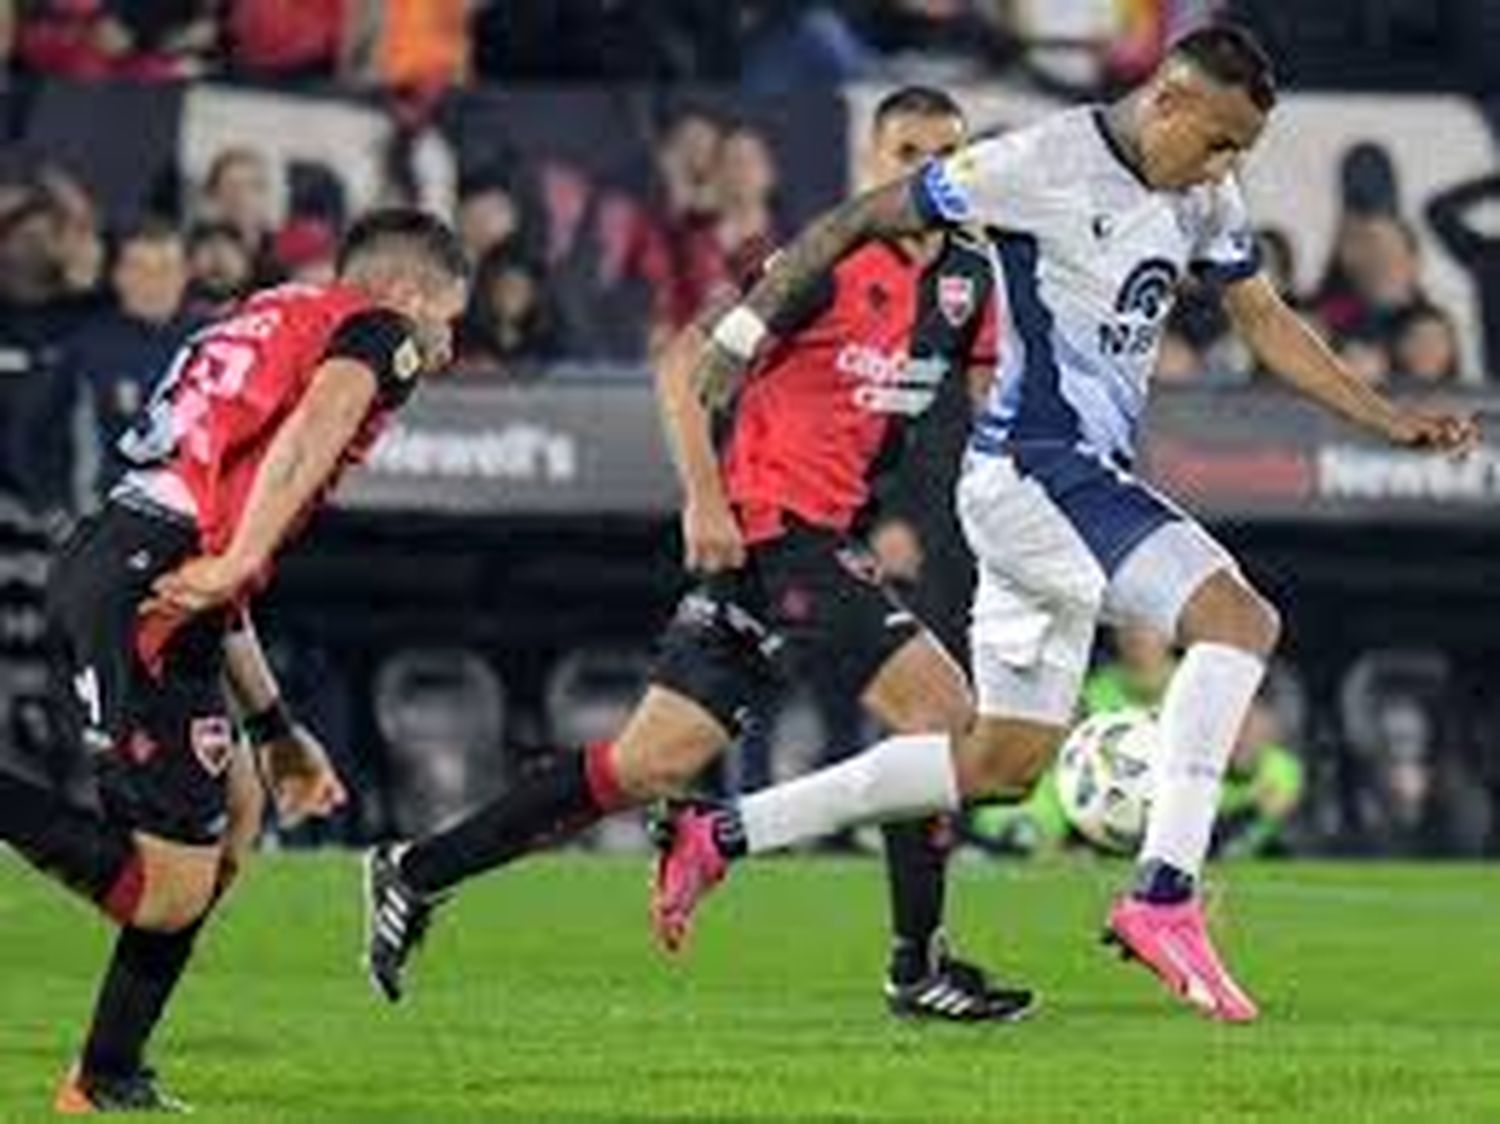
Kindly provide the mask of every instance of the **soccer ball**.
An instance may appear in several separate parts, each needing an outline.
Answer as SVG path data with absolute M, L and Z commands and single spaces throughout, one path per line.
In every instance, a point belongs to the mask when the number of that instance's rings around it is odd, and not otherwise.
M 1153 775 L 1152 766 L 1158 747 L 1158 731 L 1153 715 L 1143 710 L 1125 710 L 1094 715 L 1073 730 L 1061 746 L 1056 769 L 1057 787 L 1064 813 L 1077 832 L 1095 847 L 1114 853 L 1133 853 L 1142 841 L 1152 797 Z

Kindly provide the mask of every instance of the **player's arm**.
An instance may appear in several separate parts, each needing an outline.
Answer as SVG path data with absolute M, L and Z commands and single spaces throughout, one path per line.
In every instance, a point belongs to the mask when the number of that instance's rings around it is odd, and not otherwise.
M 301 511 L 328 481 L 380 392 L 377 374 L 366 362 L 338 356 L 324 361 L 315 372 L 304 395 L 272 439 L 250 489 L 243 515 L 226 550 L 221 555 L 196 558 L 157 580 L 148 610 L 162 610 L 193 614 L 229 601 L 265 566 Z
M 694 360 L 708 338 L 696 324 L 682 331 L 670 341 L 657 360 L 655 377 L 658 408 L 684 498 L 682 521 L 686 568 L 707 574 L 740 567 L 744 560 L 744 542 L 724 493 L 712 437 L 711 418 L 700 387 L 693 383 Z
M 1238 333 L 1261 362 L 1290 386 L 1350 421 L 1397 444 L 1463 453 L 1475 444 L 1479 433 L 1471 415 L 1412 409 L 1397 404 L 1370 387 L 1344 365 L 1305 320 L 1283 301 L 1269 281 L 1259 273 L 1225 287 L 1224 306 Z
M 786 318 L 802 296 L 844 256 L 869 240 L 918 233 L 940 224 L 944 219 L 924 204 L 924 177 L 920 174 L 866 192 L 822 214 L 775 257 L 749 293 L 717 323 L 705 346 L 698 347 L 692 382 L 709 387 L 733 383 L 753 359 L 774 325 Z
M 308 729 L 295 721 L 283 699 L 277 679 L 265 655 L 248 608 L 238 613 L 226 632 L 223 646 L 226 684 L 241 716 L 241 725 L 258 758 L 260 770 L 272 794 L 280 820 L 288 827 L 307 816 L 326 816 L 345 803 L 348 796 L 324 748 Z

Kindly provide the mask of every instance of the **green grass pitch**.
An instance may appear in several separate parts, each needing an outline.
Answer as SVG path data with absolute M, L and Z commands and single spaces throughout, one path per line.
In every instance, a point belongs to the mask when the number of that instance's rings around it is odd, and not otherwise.
M 1224 867 L 1218 879 L 1219 930 L 1242 976 L 1264 1000 L 1265 1019 L 1253 1027 L 1216 1027 L 1173 1005 L 1141 970 L 1121 965 L 1096 944 L 1099 920 L 1121 868 L 1078 860 L 1037 866 L 960 863 L 954 875 L 954 927 L 967 951 L 1040 987 L 1045 1006 L 1022 1026 L 971 1028 L 900 1025 L 885 1016 L 876 991 L 885 948 L 882 873 L 876 861 L 793 859 L 746 866 L 704 912 L 696 945 L 680 964 L 658 958 L 645 937 L 643 862 L 560 855 L 475 884 L 442 918 L 417 968 L 411 999 L 399 1010 L 377 1004 L 356 968 L 359 921 L 356 859 L 340 855 L 270 859 L 257 865 L 208 936 L 153 1058 L 204 1120 L 432 1124 L 455 1122 L 835 1121 L 1170 1122 L 1500 1122 L 1500 869 L 1475 866 L 1300 865 Z M 84 909 L 7 855 L 0 856 L 0 1122 L 44 1120 L 54 1080 L 75 1048 L 109 932 Z

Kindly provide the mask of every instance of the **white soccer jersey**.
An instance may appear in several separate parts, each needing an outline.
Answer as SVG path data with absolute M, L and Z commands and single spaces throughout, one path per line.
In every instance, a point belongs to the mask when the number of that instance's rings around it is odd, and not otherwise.
M 925 170 L 919 181 L 919 205 L 947 222 L 978 223 L 993 233 L 1006 284 L 996 287 L 1002 302 L 1000 370 L 975 433 L 975 448 L 989 452 L 1016 445 L 1066 445 L 1122 465 L 1130 463 L 1162 332 L 1178 284 L 1188 269 L 1222 283 L 1251 276 L 1259 267 L 1256 243 L 1238 186 L 1232 181 L 1175 192 L 1150 189 L 1108 135 L 1098 107 L 1061 112 L 1027 128 L 981 142 Z

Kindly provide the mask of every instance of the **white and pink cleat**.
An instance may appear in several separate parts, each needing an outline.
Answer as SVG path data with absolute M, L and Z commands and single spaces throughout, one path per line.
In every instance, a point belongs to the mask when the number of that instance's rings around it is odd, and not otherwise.
M 1242 1023 L 1254 1021 L 1260 1014 L 1255 1003 L 1227 972 L 1208 935 L 1201 902 L 1197 897 L 1178 904 L 1158 904 L 1128 896 L 1117 899 L 1110 912 L 1105 941 L 1118 946 L 1126 959 L 1138 959 L 1161 979 L 1168 989 L 1207 1016 L 1227 1022 Z

